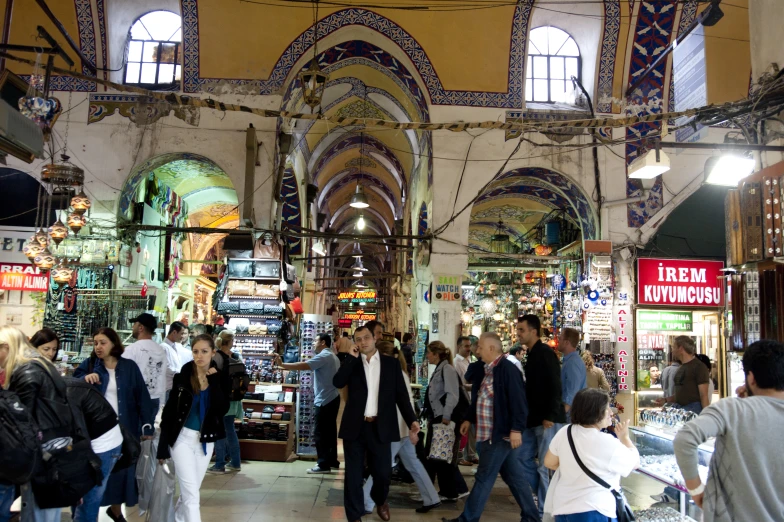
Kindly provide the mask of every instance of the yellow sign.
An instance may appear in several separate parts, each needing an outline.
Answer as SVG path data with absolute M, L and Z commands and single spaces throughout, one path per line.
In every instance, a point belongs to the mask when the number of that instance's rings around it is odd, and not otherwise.
M 367 291 L 355 291 L 341 292 L 338 296 L 338 303 L 376 303 L 376 291 L 372 290 Z

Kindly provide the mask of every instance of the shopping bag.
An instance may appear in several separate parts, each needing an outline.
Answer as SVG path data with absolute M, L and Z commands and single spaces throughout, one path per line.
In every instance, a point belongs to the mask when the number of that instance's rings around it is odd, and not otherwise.
M 554 496 L 561 478 L 560 468 L 558 468 L 550 480 L 543 510 L 544 511 L 542 521 L 545 522 L 556 522 L 553 514 L 554 506 Z
M 153 489 L 146 520 L 146 522 L 174 522 L 174 505 L 173 501 L 175 490 L 175 474 L 174 463 L 172 459 L 167 459 L 162 465 L 158 465 L 156 469 L 153 484 Z
M 156 456 L 158 439 L 145 440 L 140 443 L 141 449 L 137 462 L 136 477 L 139 494 L 138 504 L 140 517 L 148 510 L 153 489 L 153 485 L 157 464 Z
M 453 455 L 456 438 L 455 427 L 454 422 L 450 422 L 449 425 L 445 425 L 440 423 L 433 423 L 430 427 L 433 431 L 431 446 L 428 458 L 432 460 L 437 460 L 451 463 L 453 459 Z

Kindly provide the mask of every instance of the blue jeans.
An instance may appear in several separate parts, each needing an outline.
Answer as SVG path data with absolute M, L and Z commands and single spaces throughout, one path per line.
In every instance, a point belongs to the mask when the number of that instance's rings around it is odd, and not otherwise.
M 585 512 L 563 515 L 555 515 L 555 521 L 558 522 L 616 522 L 617 518 L 610 518 L 597 511 L 588 511 L 590 512 Z
M 21 522 L 61 522 L 62 508 L 55 508 L 43 509 L 38 507 L 35 501 L 31 485 L 29 483 L 22 486 L 22 503 Z
M 226 438 L 215 442 L 216 460 L 214 467 L 216 469 L 225 469 L 227 449 L 231 460 L 231 466 L 237 469 L 241 467 L 240 447 L 238 437 L 234 426 L 235 416 L 228 415 L 224 417 L 224 426 L 226 433 Z
M 0 522 L 8 522 L 10 519 L 10 509 L 15 497 L 15 485 L 0 482 Z
M 440 498 L 421 461 L 417 457 L 415 447 L 407 436 L 397 442 L 391 442 L 392 465 L 394 466 L 394 459 L 398 455 L 411 475 L 423 499 L 423 505 L 428 506 L 440 503 Z M 370 493 L 373 483 L 373 477 L 369 476 L 363 488 L 365 508 L 366 512 L 372 512 L 375 504 L 371 498 Z
M 480 462 L 475 477 L 475 483 L 466 501 L 463 513 L 459 517 L 460 522 L 479 522 L 485 506 L 499 473 L 511 491 L 521 509 L 521 522 L 539 522 L 541 518 L 537 513 L 532 494 L 524 475 L 519 456 L 522 448 L 513 449 L 508 441 L 502 441 L 494 443 L 487 441 L 477 442 L 477 450 L 481 452 Z
M 73 519 L 74 522 L 95 522 L 98 518 L 101 503 L 112 469 L 121 456 L 122 444 L 108 451 L 97 454 L 101 461 L 101 469 L 104 478 L 101 484 L 96 486 L 85 495 L 82 500 L 82 504 L 77 506 L 74 512 Z
M 690 403 L 679 407 L 684 410 L 695 413 L 699 415 L 703 409 L 701 402 L 697 401 L 697 402 Z
M 550 478 L 550 470 L 544 466 L 544 458 L 549 448 L 550 443 L 557 432 L 564 425 L 556 423 L 553 427 L 546 429 L 542 426 L 526 429 L 523 433 L 523 444 L 519 454 L 524 475 L 532 491 L 536 491 L 538 502 L 540 519 L 543 515 L 545 500 Z

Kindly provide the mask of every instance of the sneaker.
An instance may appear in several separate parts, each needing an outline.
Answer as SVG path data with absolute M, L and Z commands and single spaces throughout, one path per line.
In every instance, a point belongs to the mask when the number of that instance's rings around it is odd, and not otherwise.
M 467 497 L 470 493 L 469 491 L 465 491 L 467 492 L 460 493 L 457 498 L 460 499 Z
M 650 497 L 657 502 L 664 503 L 670 503 L 674 501 L 667 495 L 665 494 L 661 494 L 659 495 L 651 495 Z
M 317 466 L 307 470 L 308 475 L 309 474 L 326 474 L 330 473 L 330 470 L 326 470 Z
M 225 469 L 228 472 L 237 472 L 241 471 L 241 467 L 234 467 L 234 466 L 230 464 L 226 464 Z
M 208 473 L 217 474 L 224 474 L 226 473 L 226 469 L 213 467 L 211 467 L 207 469 Z
M 457 497 L 453 498 L 449 498 L 444 496 L 439 495 L 440 500 L 443 502 L 448 502 L 453 503 L 457 501 Z

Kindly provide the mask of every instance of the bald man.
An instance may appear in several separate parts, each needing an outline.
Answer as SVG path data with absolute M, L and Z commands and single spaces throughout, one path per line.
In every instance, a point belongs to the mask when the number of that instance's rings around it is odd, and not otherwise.
M 448 522 L 478 522 L 494 485 L 499 472 L 511 491 L 521 509 L 521 522 L 536 522 L 540 520 L 530 487 L 524 476 L 519 454 L 527 418 L 527 405 L 522 375 L 515 365 L 505 358 L 500 338 L 494 333 L 485 333 L 480 337 L 476 354 L 485 365 L 483 372 L 475 371 L 472 376 L 472 401 L 468 416 L 461 426 L 461 434 L 466 435 L 471 424 L 476 425 L 476 440 L 478 452 L 481 456 L 473 487 L 460 517 Z

